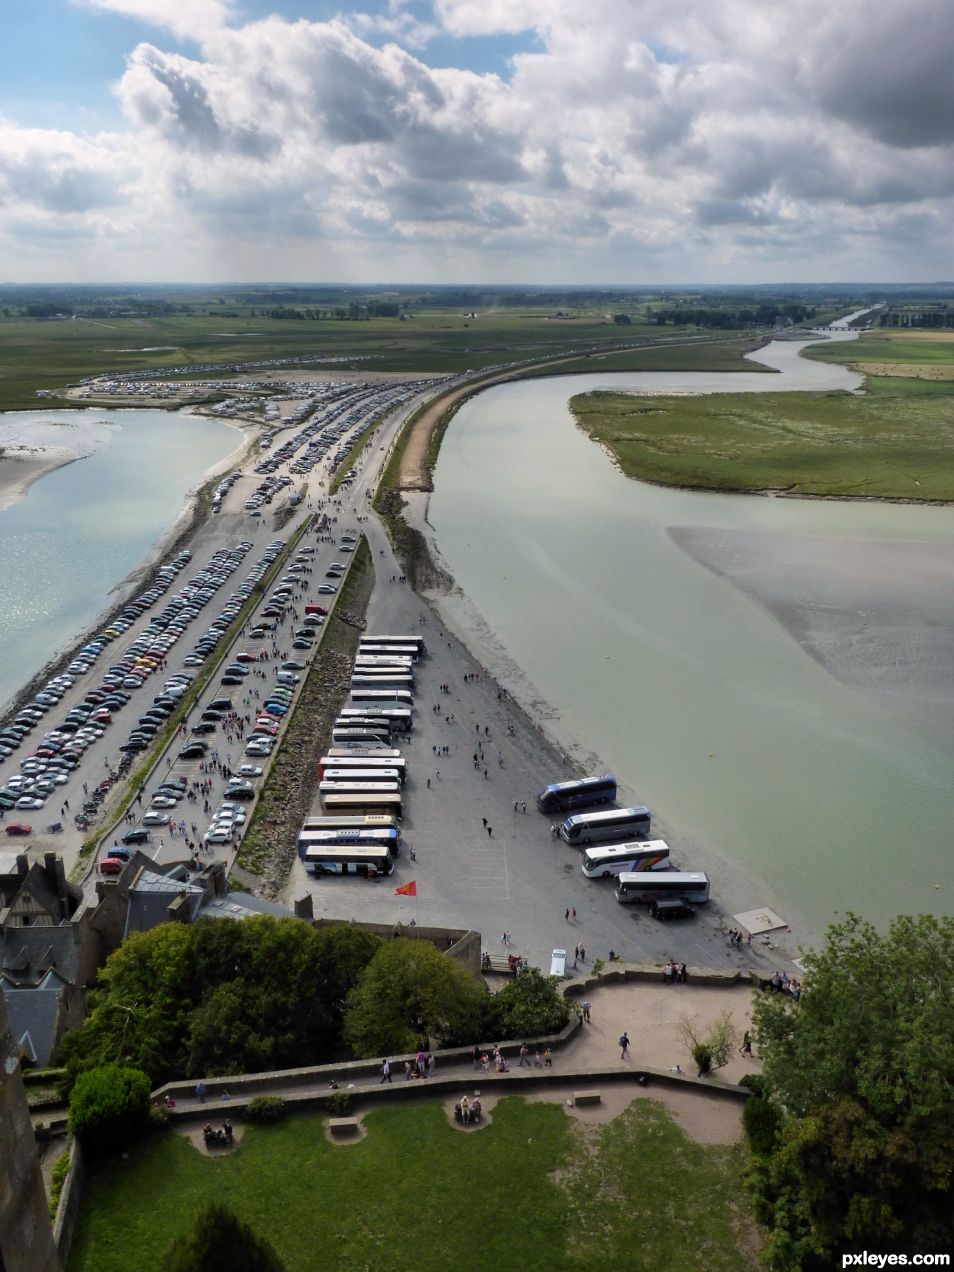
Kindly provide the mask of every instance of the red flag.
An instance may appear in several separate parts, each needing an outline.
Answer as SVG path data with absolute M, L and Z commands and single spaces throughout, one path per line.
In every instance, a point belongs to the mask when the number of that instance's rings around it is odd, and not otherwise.
M 395 895 L 403 895 L 416 897 L 417 891 L 416 881 L 412 881 L 395 889 Z

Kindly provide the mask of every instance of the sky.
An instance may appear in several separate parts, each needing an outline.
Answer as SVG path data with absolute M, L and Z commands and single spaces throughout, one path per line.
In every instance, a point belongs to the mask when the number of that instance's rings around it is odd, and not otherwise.
M 865 281 L 928 282 L 954 277 L 954 0 L 439 0 L 368 0 L 350 7 L 321 0 L 3 0 L 0 46 L 0 282 L 248 282 L 625 284 Z

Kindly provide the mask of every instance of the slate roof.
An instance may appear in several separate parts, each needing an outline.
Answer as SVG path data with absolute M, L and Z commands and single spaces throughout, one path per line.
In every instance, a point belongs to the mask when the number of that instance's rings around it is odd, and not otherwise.
M 204 889 L 182 877 L 179 871 L 174 871 L 167 875 L 161 875 L 149 870 L 143 869 L 129 888 L 127 901 L 128 905 L 124 939 L 134 932 L 147 931 L 170 920 L 169 906 L 180 895 L 185 894 L 188 900 L 188 922 L 194 922 L 199 912 L 204 896 Z
M 46 1067 L 50 1062 L 56 1040 L 61 999 L 66 986 L 65 980 L 51 969 L 42 978 L 38 984 L 31 986 L 16 985 L 4 975 L 0 975 L 0 986 L 3 990 L 10 1024 L 14 1038 L 32 1063 L 39 1067 Z
M 212 897 L 201 909 L 198 917 L 222 917 L 244 919 L 254 915 L 267 914 L 277 917 L 297 917 L 294 912 L 279 904 L 254 895 L 241 892 L 233 892 L 226 896 Z

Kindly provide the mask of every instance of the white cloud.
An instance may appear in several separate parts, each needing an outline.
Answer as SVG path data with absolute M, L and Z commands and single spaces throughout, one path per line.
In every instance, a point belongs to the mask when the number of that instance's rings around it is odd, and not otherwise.
M 74 0 L 93 9 L 109 12 L 132 18 L 168 31 L 180 39 L 199 39 L 225 25 L 232 15 L 234 7 L 233 0 Z
M 867 0 L 800 0 L 799 5 L 767 6 L 758 0 L 434 0 L 433 23 L 405 0 L 393 0 L 384 16 L 293 22 L 279 17 L 242 25 L 240 9 L 224 0 L 85 0 L 86 3 L 154 22 L 175 34 L 201 35 L 201 54 L 191 58 L 160 48 L 158 40 L 132 49 L 117 90 L 129 131 L 93 137 L 0 129 L 0 235 L 6 224 L 42 223 L 61 208 L 78 234 L 86 224 L 92 252 L 107 225 L 124 235 L 124 254 L 135 254 L 137 244 L 170 242 L 180 258 L 213 260 L 205 276 L 344 276 L 372 262 L 380 277 L 410 278 L 431 260 L 429 276 L 502 277 L 511 268 L 520 279 L 891 276 L 910 273 L 919 240 L 925 255 L 919 277 L 945 276 L 954 221 L 954 80 L 944 72 L 946 53 L 954 45 L 954 9 L 947 0 L 906 0 L 903 21 L 896 6 L 871 6 Z M 463 68 L 431 68 L 422 51 L 438 26 L 464 59 L 471 36 L 535 35 L 532 51 L 515 52 L 508 77 Z M 139 276 L 169 258 L 161 250 L 147 252 Z M 181 256 L 184 230 L 192 256 Z

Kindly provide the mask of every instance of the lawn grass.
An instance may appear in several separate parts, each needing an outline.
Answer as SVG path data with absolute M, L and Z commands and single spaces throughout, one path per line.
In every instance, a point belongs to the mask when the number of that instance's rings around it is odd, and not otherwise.
M 214 1198 L 232 1208 L 273 1246 L 289 1272 L 310 1272 L 314 1268 L 438 1272 L 517 1267 L 525 1272 L 599 1272 L 627 1268 L 680 1272 L 691 1267 L 730 1272 L 753 1266 L 742 1176 L 741 1148 L 697 1145 L 677 1126 L 663 1106 L 642 1100 L 604 1127 L 579 1127 L 556 1104 L 529 1103 L 513 1096 L 498 1103 L 490 1126 L 467 1135 L 452 1127 L 438 1101 L 420 1101 L 367 1114 L 368 1136 L 358 1144 L 334 1147 L 325 1140 L 318 1115 L 298 1116 L 272 1127 L 248 1127 L 237 1153 L 215 1159 L 203 1158 L 184 1138 L 170 1132 L 144 1144 L 124 1162 L 102 1169 L 89 1180 L 69 1266 L 70 1272 L 149 1272 L 163 1268 L 170 1241 L 187 1227 L 195 1207 Z
M 804 354 L 817 360 L 851 366 L 867 375 L 866 390 L 878 392 L 882 378 L 904 379 L 910 384 L 931 383 L 930 377 L 949 382 L 954 373 L 954 331 L 920 331 L 879 329 L 862 335 L 854 342 L 819 343 L 808 348 Z
M 954 385 L 935 384 L 930 392 L 881 392 L 865 396 L 841 393 L 723 394 L 672 397 L 601 393 L 576 396 L 570 403 L 578 422 L 594 439 L 608 446 L 627 476 L 669 485 L 712 490 L 779 491 L 795 494 L 918 500 L 954 500 Z

